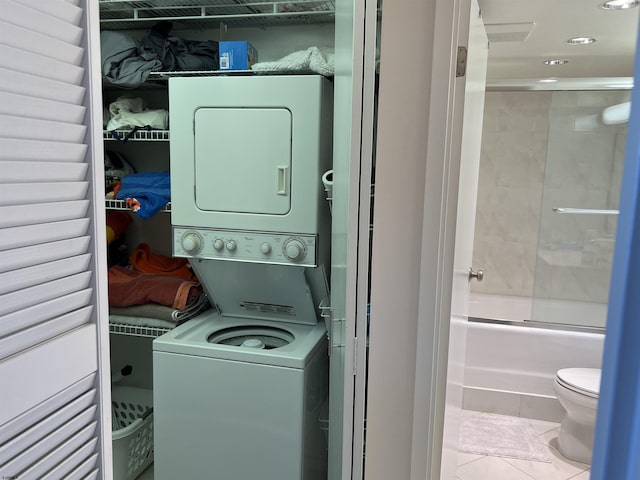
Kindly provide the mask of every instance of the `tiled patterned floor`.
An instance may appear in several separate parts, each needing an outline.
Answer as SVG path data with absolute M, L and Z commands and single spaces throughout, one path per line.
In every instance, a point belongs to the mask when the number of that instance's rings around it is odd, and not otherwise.
M 557 438 L 560 424 L 537 420 L 530 420 L 540 438 L 549 450 L 550 463 L 518 460 L 507 458 L 460 453 L 458 457 L 457 480 L 570 480 L 589 480 L 589 465 L 574 462 L 563 457 L 557 449 Z

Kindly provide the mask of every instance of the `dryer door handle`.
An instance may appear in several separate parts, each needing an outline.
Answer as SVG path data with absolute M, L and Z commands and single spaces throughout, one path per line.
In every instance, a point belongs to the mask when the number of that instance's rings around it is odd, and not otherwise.
M 288 166 L 277 166 L 277 194 L 280 195 L 284 195 L 284 196 L 288 195 Z

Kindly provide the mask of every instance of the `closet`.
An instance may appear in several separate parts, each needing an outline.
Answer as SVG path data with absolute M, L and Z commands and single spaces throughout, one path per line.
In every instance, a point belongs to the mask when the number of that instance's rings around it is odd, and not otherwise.
M 335 22 L 340 8 L 354 9 L 351 3 L 319 0 L 296 2 L 252 2 L 233 0 L 213 2 L 206 0 L 155 0 L 146 2 L 106 0 L 99 2 L 101 31 L 120 32 L 140 40 L 159 22 L 171 22 L 171 35 L 187 40 L 199 41 L 212 40 L 247 41 L 257 49 L 257 63 L 278 61 L 295 52 L 302 52 L 312 47 L 319 47 L 333 67 L 335 61 L 336 75 L 328 75 L 335 88 L 334 149 L 345 160 L 354 153 L 354 146 L 367 139 L 362 166 L 359 162 L 333 161 L 334 178 L 340 176 L 334 191 L 338 198 L 333 204 L 332 276 L 331 283 L 339 288 L 322 307 L 330 341 L 330 401 L 320 421 L 327 439 L 329 478 L 342 478 L 351 470 L 361 476 L 362 461 L 352 463 L 349 452 L 355 443 L 356 458 L 362 458 L 364 446 L 364 416 L 366 341 L 346 340 L 366 327 L 368 296 L 367 282 L 356 283 L 355 268 L 368 270 L 368 253 L 370 246 L 370 191 L 365 180 L 366 197 L 361 198 L 357 190 L 360 177 L 366 178 L 372 175 L 373 100 L 375 79 L 375 49 L 377 9 L 368 12 L 370 52 L 361 56 L 364 63 L 354 62 L 356 48 L 362 49 L 365 45 L 354 45 L 352 14 L 365 15 L 363 6 L 340 17 L 345 25 Z M 129 325 L 124 317 L 111 315 L 110 322 L 111 375 L 118 378 L 117 388 L 122 386 L 153 390 L 152 340 L 168 330 L 162 327 Z M 138 172 L 169 171 L 169 150 L 171 130 L 137 130 L 124 143 L 128 128 L 114 134 L 105 129 L 103 133 L 105 151 L 122 154 Z M 122 88 L 103 79 L 103 106 L 105 110 L 122 96 L 142 98 L 149 109 L 168 109 L 168 80 L 175 77 L 230 76 L 255 74 L 246 71 L 152 71 L 143 83 L 132 88 Z M 129 212 L 133 220 L 121 238 L 128 254 L 141 243 L 149 244 L 153 252 L 171 257 L 172 251 L 171 208 L 170 203 L 150 219 L 144 220 Z M 369 75 L 358 74 L 356 81 L 370 93 L 369 102 L 350 100 L 354 68 L 369 69 Z M 354 225 L 354 194 L 360 203 L 362 226 L 349 244 L 343 233 Z M 285 62 L 281 68 L 268 74 L 300 74 L 315 73 L 308 68 L 287 67 Z M 123 202 L 108 199 L 105 204 L 108 210 L 127 211 Z M 356 309 L 360 324 L 346 322 L 347 312 L 356 317 Z M 120 371 L 128 371 L 133 367 L 129 375 L 120 378 Z M 365 138 L 361 137 L 360 128 L 364 120 Z M 352 376 L 359 361 L 358 376 Z M 114 460 L 118 454 L 114 446 Z
M 259 61 L 272 61 L 314 45 L 335 49 L 334 102 L 334 169 L 331 301 L 325 311 L 330 333 L 330 406 L 326 421 L 329 449 L 329 479 L 361 474 L 364 431 L 364 378 L 366 342 L 356 340 L 356 331 L 366 330 L 368 294 L 369 229 L 377 2 L 325 1 L 280 2 L 196 1 L 172 0 L 125 1 L 53 0 L 45 3 L 32 0 L 7 0 L 0 16 L 4 36 L 1 41 L 2 92 L 0 154 L 2 177 L 2 229 L 0 237 L 2 312 L 0 374 L 3 391 L 20 393 L 3 396 L 0 418 L 0 471 L 3 476 L 26 478 L 108 478 L 111 467 L 110 448 L 112 425 L 107 421 L 112 377 L 122 385 L 150 389 L 151 340 L 164 331 L 109 322 L 107 299 L 107 252 L 103 240 L 107 213 L 125 206 L 104 199 L 103 151 L 121 152 L 138 171 L 167 171 L 170 133 L 141 131 L 122 144 L 104 131 L 103 109 L 124 93 L 145 98 L 150 107 L 167 108 L 167 73 L 155 73 L 136 89 L 121 90 L 101 81 L 100 30 L 124 31 L 139 39 L 160 19 L 173 22 L 173 33 L 186 39 L 248 40 L 257 48 Z M 133 219 L 124 236 L 129 249 L 147 241 L 156 253 L 170 255 L 170 211 L 161 211 L 149 220 Z

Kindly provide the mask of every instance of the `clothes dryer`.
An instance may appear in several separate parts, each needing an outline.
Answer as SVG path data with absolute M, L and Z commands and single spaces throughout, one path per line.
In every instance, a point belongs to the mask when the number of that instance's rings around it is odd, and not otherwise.
M 313 266 L 326 263 L 329 246 L 329 205 L 323 198 L 322 174 L 331 168 L 333 95 L 331 81 L 319 75 L 259 75 L 170 78 L 169 89 L 172 224 L 174 228 L 173 252 L 175 256 L 233 261 Z

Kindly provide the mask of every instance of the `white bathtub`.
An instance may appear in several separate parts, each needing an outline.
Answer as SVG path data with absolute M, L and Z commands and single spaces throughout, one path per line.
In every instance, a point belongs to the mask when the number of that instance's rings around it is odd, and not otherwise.
M 464 381 L 464 408 L 495 413 L 559 421 L 563 411 L 556 399 L 553 390 L 553 383 L 557 370 L 571 367 L 600 368 L 604 343 L 604 334 L 578 332 L 478 322 L 469 322 L 468 326 Z

